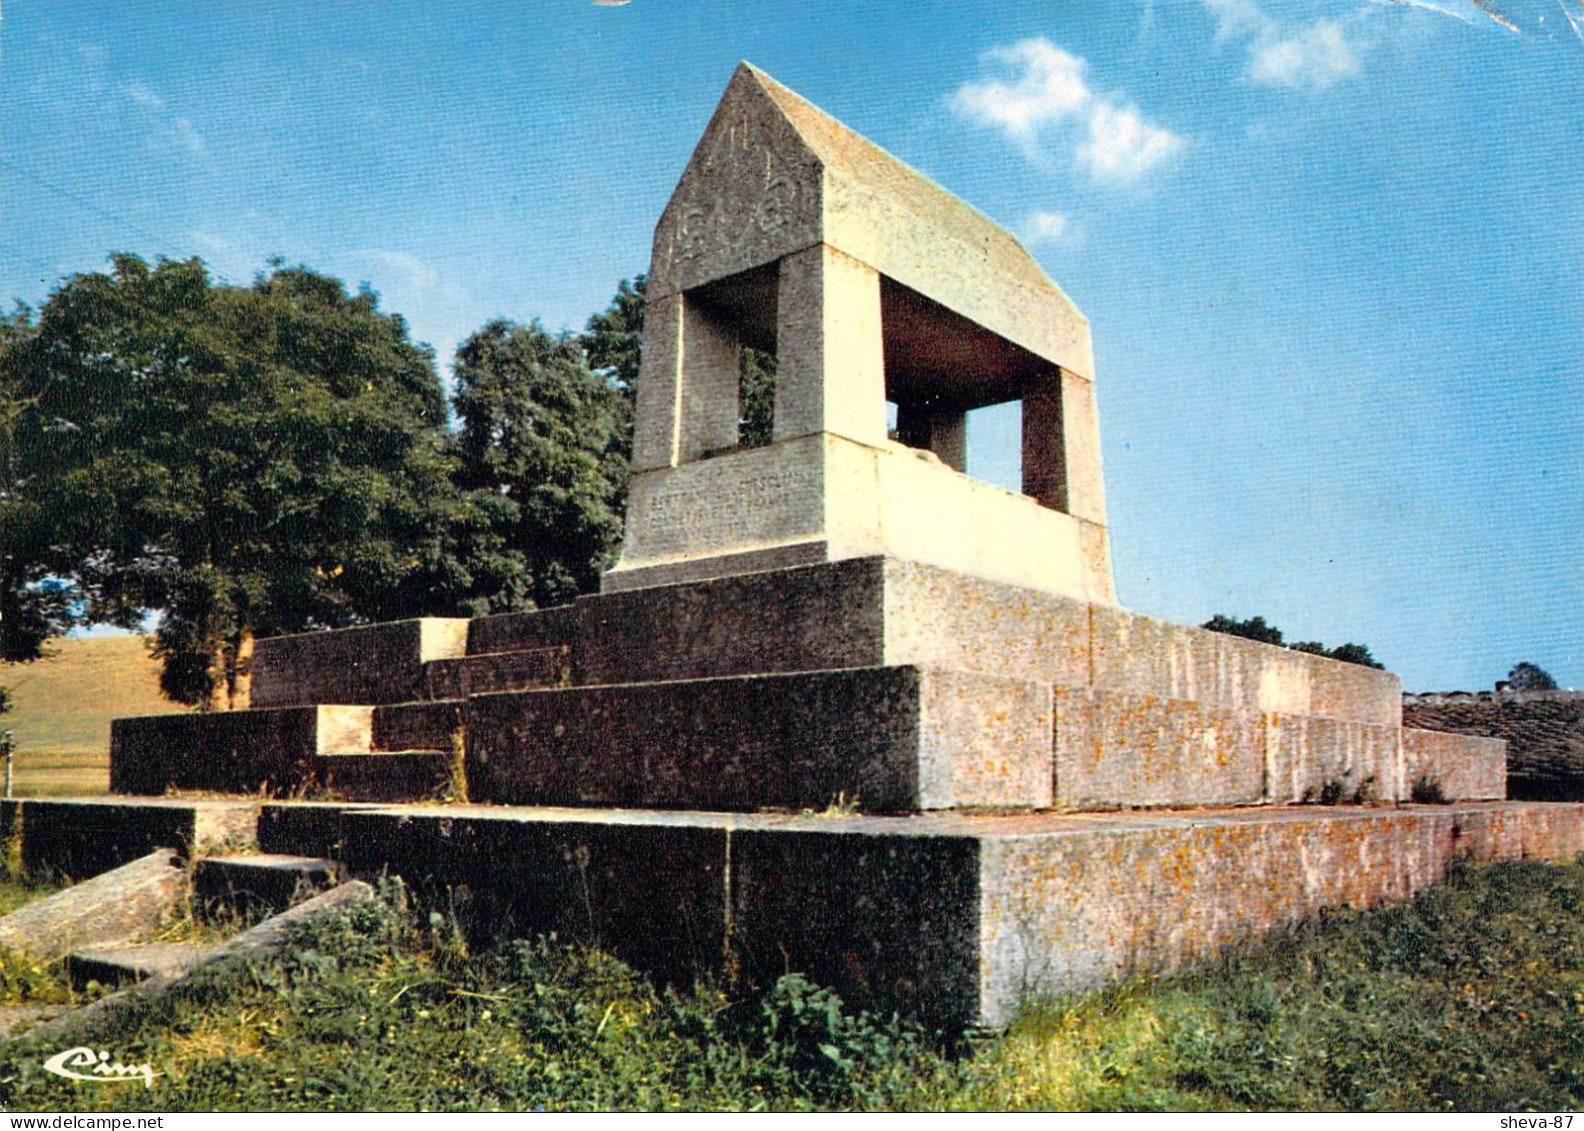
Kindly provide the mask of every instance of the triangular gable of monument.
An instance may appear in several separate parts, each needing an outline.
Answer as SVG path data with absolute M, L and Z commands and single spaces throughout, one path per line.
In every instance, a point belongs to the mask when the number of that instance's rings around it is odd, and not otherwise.
M 737 68 L 656 229 L 648 293 L 655 298 L 726 278 L 822 243 L 874 268 L 886 277 L 1068 371 L 1088 376 L 1094 372 L 1086 319 L 1015 238 L 977 210 L 749 64 Z
M 739 64 L 656 227 L 647 294 L 652 299 L 758 267 L 822 241 L 822 165 L 750 66 Z

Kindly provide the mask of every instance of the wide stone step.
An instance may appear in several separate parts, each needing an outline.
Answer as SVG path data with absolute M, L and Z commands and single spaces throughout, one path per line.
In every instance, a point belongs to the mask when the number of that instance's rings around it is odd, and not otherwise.
M 102 986 L 115 986 L 159 976 L 181 976 L 198 965 L 213 947 L 199 944 L 162 942 L 136 945 L 92 947 L 72 951 L 67 960 L 68 973 L 72 986 L 80 991 L 95 982 Z
M 1042 808 L 1051 806 L 1053 783 L 1052 700 L 1050 687 L 974 673 L 901 666 L 477 695 L 465 701 L 466 773 L 470 800 L 512 804 L 689 808 L 722 810 L 859 808 L 866 812 L 898 812 L 967 807 Z
M 428 693 L 431 699 L 442 700 L 464 698 L 472 694 L 554 687 L 566 683 L 569 672 L 570 654 L 568 648 L 552 646 L 517 651 L 472 655 L 457 659 L 437 660 L 426 665 Z
M 341 800 L 388 802 L 434 800 L 442 798 L 451 788 L 454 756 L 450 750 L 398 750 L 323 755 L 314 761 L 314 777 L 316 785 Z
M 468 622 L 466 652 L 469 656 L 523 651 L 551 647 L 566 647 L 577 633 L 576 605 L 564 605 L 526 612 L 500 614 L 477 618 Z
M 248 918 L 279 912 L 318 892 L 335 886 L 343 877 L 342 865 L 330 859 L 297 855 L 259 853 L 205 858 L 197 862 L 193 879 L 194 899 L 198 915 L 210 921 L 230 916 Z
M 1090 990 L 1121 974 L 1179 967 L 1224 946 L 1302 921 L 1329 907 L 1362 907 L 1407 898 L 1436 881 L 1459 856 L 1571 860 L 1584 846 L 1584 806 L 1573 804 L 1471 803 L 1393 808 L 1304 806 L 1089 814 L 976 815 L 940 813 L 911 817 L 841 817 L 474 806 L 371 808 L 344 814 L 347 865 L 360 874 L 389 871 L 440 902 L 460 887 L 472 892 L 467 921 L 484 937 L 527 937 L 540 932 L 598 944 L 643 969 L 682 978 L 724 962 L 738 975 L 767 983 L 791 969 L 835 989 L 853 1006 L 909 1012 L 948 1027 L 1005 1024 L 1028 998 Z
M 157 797 L 97 797 L 93 798 L 19 799 L 0 801 L 0 840 L 21 836 L 23 867 L 29 872 L 81 879 L 99 874 L 165 847 L 186 856 L 229 850 L 244 850 L 256 846 L 258 802 L 253 799 L 180 799 Z
M 458 698 L 427 702 L 416 702 L 376 707 L 373 712 L 370 751 L 435 750 L 449 750 L 453 747 L 454 737 L 461 724 L 462 699 Z M 359 748 L 349 746 L 342 749 L 351 751 Z

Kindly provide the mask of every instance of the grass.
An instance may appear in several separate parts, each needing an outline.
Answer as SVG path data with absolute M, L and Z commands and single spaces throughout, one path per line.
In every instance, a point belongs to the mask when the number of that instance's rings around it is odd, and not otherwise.
M 121 716 L 175 713 L 187 709 L 163 699 L 158 688 L 158 665 L 148 654 L 145 638 L 135 636 L 63 640 L 51 641 L 47 657 L 29 664 L 0 663 L 0 685 L 12 689 L 14 709 L 0 718 L 0 730 L 12 730 L 16 747 L 14 789 L 17 795 L 37 797 L 107 793 L 110 720 Z
M 1584 1100 L 1584 865 L 1465 865 L 1409 905 L 1332 916 L 1175 977 L 1138 979 L 1070 1002 L 1032 1003 L 1004 1035 L 952 1042 L 894 1019 L 848 1015 L 834 996 L 793 975 L 760 996 L 733 999 L 712 988 L 661 990 L 605 954 L 544 941 L 509 943 L 472 955 L 444 918 L 419 919 L 382 903 L 313 929 L 282 964 L 211 978 L 107 1043 L 124 1063 L 149 1062 L 161 1075 L 151 1096 L 138 1085 L 73 1084 L 41 1073 L 43 1050 L 10 1049 L 0 1061 L 0 1104 L 10 1110 L 121 1108 L 268 1110 L 712 1109 L 803 1108 L 1198 1110 L 1569 1110 Z

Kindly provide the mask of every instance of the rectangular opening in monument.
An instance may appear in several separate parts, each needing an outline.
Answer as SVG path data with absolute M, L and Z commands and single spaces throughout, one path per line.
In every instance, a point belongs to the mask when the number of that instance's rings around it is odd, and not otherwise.
M 1022 493 L 1022 406 L 1016 401 L 971 410 L 966 415 L 967 451 L 967 474 L 971 477 L 1016 492 Z

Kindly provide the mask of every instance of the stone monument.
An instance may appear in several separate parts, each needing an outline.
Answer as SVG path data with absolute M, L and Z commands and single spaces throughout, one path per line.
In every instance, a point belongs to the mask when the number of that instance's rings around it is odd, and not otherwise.
M 621 561 L 603 580 L 603 591 L 884 554 L 1100 604 L 1113 604 L 1088 323 L 1014 239 L 977 212 L 748 65 L 740 65 L 657 226 L 648 285 L 629 507 Z M 966 478 L 966 412 L 1007 401 L 1022 406 L 1022 495 Z M 777 367 L 772 445 L 747 451 L 739 445 L 738 352 L 745 345 L 774 353 Z M 900 444 L 887 438 L 887 401 L 895 405 Z
M 985 218 L 746 64 L 737 70 L 655 231 L 625 544 L 600 593 L 557 608 L 469 620 L 424 619 L 258 642 L 252 711 L 118 720 L 112 738 L 112 786 L 121 804 L 22 802 L 23 858 L 47 862 L 54 844 L 147 851 L 157 828 L 197 826 L 175 789 L 322 801 L 262 803 L 256 840 L 270 852 L 333 854 L 356 872 L 393 871 L 432 888 L 466 885 L 491 909 L 490 923 L 592 939 L 661 972 L 717 965 L 752 978 L 798 968 L 859 1004 L 903 1009 L 952 1025 L 1004 1022 L 1027 994 L 1080 990 L 1124 971 L 1167 967 L 1327 907 L 1409 896 L 1460 854 L 1570 856 L 1584 848 L 1584 807 L 1506 803 L 1502 743 L 1402 728 L 1400 683 L 1389 673 L 1143 617 L 1117 606 L 1111 582 L 1088 323 L 1015 241 Z M 1023 493 L 1006 492 L 963 475 L 966 411 L 1015 399 L 1022 405 Z M 736 353 L 744 345 L 776 353 L 774 436 L 757 449 L 739 442 Z M 1426 780 L 1452 805 L 1407 804 Z M 897 441 L 887 437 L 887 401 L 896 406 Z

